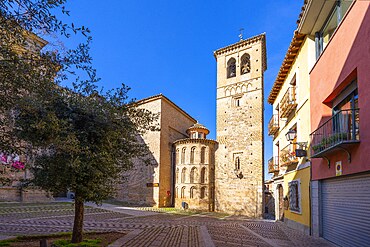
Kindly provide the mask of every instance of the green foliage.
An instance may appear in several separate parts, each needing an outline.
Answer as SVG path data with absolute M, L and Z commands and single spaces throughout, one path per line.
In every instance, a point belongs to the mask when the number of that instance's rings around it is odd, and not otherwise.
M 97 81 L 95 70 L 91 66 L 91 58 L 88 52 L 91 39 L 88 35 L 89 30 L 84 27 L 76 27 L 72 24 L 66 24 L 59 20 L 57 16 L 70 13 L 64 8 L 65 0 L 58 1 L 42 0 L 5 0 L 0 2 L 0 117 L 0 148 L 2 152 L 22 154 L 24 151 L 19 141 L 12 135 L 14 108 L 17 104 L 19 98 L 26 94 L 37 94 L 41 92 L 51 91 L 55 88 L 55 84 L 67 79 L 77 81 L 83 76 L 86 81 L 93 82 Z M 73 49 L 67 49 L 59 45 L 53 49 L 41 49 L 48 43 L 36 35 L 38 35 L 53 41 L 53 37 L 60 35 L 69 37 L 73 34 L 82 34 L 82 43 Z M 80 71 L 78 78 L 76 70 Z
M 13 239 L 9 239 L 5 240 L 0 240 L 0 246 L 10 246 L 11 242 L 12 243 L 16 241 Z
M 138 108 L 128 100 L 127 92 L 129 88 L 123 85 L 119 88 L 105 92 L 94 84 L 99 80 L 91 63 L 92 59 L 89 54 L 91 38 L 87 28 L 64 23 L 57 18 L 61 14 L 70 15 L 64 6 L 67 0 L 15 0 L 0 1 L 0 148 L 2 152 L 24 155 L 28 158 L 28 167 L 35 177 L 31 180 L 26 181 L 25 185 L 33 185 L 52 192 L 71 190 L 75 192 L 76 200 L 80 202 L 89 201 L 99 203 L 103 200 L 114 195 L 115 189 L 120 177 L 120 173 L 130 168 L 134 158 L 145 158 L 149 150 L 139 137 L 144 131 L 157 129 L 152 123 L 157 117 L 149 112 Z M 84 40 L 76 48 L 55 50 L 41 49 L 48 43 L 37 36 L 50 37 L 61 35 L 69 38 L 73 33 Z M 72 88 L 62 87 L 61 81 L 71 83 Z M 82 234 L 82 226 L 78 235 Z
M 85 201 L 90 201 L 98 203 L 114 195 L 116 185 L 121 173 L 131 167 L 132 159 L 138 157 L 145 157 L 149 151 L 144 143 L 138 139 L 139 134 L 148 129 L 155 128 L 151 123 L 157 118 L 148 111 L 137 109 L 133 106 L 127 106 L 126 99 L 127 88 L 123 87 L 115 91 L 109 92 L 105 95 L 99 95 L 95 90 L 91 91 L 89 96 L 85 96 L 81 92 L 59 87 L 52 91 L 39 96 L 36 102 L 26 96 L 19 100 L 15 122 L 16 129 L 14 133 L 18 138 L 32 145 L 32 149 L 28 153 L 33 159 L 33 164 L 30 168 L 35 177 L 30 183 L 55 193 L 69 189 L 75 192 L 76 196 Z M 89 91 L 86 87 L 83 91 Z
M 71 243 L 71 241 L 67 240 L 58 240 L 54 242 L 53 242 L 52 246 L 55 247 L 99 247 L 101 242 L 101 240 L 99 239 L 89 240 L 91 239 L 87 239 L 79 243 Z

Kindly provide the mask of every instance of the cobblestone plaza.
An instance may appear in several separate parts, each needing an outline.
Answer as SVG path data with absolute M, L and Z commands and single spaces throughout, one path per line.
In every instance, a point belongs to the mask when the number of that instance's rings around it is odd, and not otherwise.
M 254 220 L 239 216 L 229 216 L 225 214 L 209 213 L 197 213 L 165 211 L 161 212 L 146 211 L 147 208 L 131 208 L 104 204 L 100 207 L 89 205 L 85 210 L 85 217 L 84 230 L 101 232 L 108 231 L 115 231 L 127 234 L 110 246 L 211 246 L 328 246 L 333 246 L 324 240 L 307 236 L 297 231 L 288 228 L 282 223 L 265 220 Z M 0 234 L 3 239 L 11 236 L 24 235 L 36 235 L 72 231 L 74 213 L 73 205 L 68 203 L 29 204 L 2 203 L 0 207 Z

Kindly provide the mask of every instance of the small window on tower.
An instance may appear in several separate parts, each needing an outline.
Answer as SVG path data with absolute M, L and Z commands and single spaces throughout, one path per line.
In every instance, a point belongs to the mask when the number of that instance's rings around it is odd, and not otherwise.
M 240 170 L 240 158 L 238 157 L 236 157 L 235 162 L 235 170 L 238 171 Z
M 250 72 L 250 55 L 248 54 L 244 54 L 241 59 L 241 63 L 240 67 L 241 71 L 240 70 L 241 74 L 246 74 Z
M 236 107 L 240 107 L 242 102 L 242 97 L 236 97 L 234 98 L 233 99 L 233 106 Z
M 233 58 L 231 58 L 227 63 L 227 78 L 235 77 L 236 75 L 236 60 Z

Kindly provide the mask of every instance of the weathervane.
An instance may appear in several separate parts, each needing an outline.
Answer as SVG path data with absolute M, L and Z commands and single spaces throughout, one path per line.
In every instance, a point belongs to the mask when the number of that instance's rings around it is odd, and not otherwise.
M 243 39 L 243 34 L 244 28 L 240 28 L 239 32 L 240 31 L 239 37 L 241 42 Z

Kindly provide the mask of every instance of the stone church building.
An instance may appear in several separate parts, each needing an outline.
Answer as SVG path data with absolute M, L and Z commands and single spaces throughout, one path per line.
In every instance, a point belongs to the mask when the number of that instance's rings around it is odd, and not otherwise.
M 264 165 L 263 154 L 263 74 L 266 69 L 266 54 L 265 33 L 216 50 L 214 54 L 217 64 L 217 93 L 216 97 L 217 107 L 217 141 L 208 139 L 209 130 L 198 122 L 164 95 L 157 95 L 138 101 L 138 106 L 160 114 L 158 121 L 160 131 L 146 133 L 141 137 L 151 151 L 150 164 L 137 160 L 133 168 L 124 174 L 123 181 L 117 196 L 118 200 L 145 205 L 161 207 L 186 207 L 199 210 L 224 212 L 258 218 L 262 217 L 263 209 L 263 169 Z

